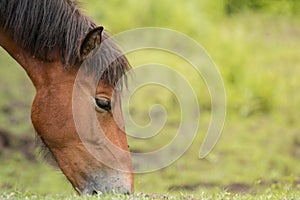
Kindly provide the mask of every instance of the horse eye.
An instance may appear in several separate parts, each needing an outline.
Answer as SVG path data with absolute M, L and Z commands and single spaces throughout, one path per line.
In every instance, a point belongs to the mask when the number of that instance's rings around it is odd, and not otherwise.
M 111 110 L 111 104 L 110 100 L 109 100 L 105 98 L 96 98 L 95 101 L 97 107 L 102 110 L 109 111 Z

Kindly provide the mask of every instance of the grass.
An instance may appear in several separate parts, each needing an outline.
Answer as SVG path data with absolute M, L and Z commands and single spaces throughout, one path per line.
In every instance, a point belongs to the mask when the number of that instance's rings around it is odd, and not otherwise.
M 0 152 L 0 199 L 153 199 L 299 199 L 300 195 L 300 144 L 299 123 L 300 95 L 299 91 L 300 42 L 299 38 L 300 24 L 295 16 L 245 12 L 228 17 L 223 15 L 221 4 L 215 7 L 211 1 L 188 3 L 179 2 L 175 5 L 167 0 L 157 5 L 153 3 L 134 0 L 123 2 L 120 7 L 117 0 L 101 4 L 90 1 L 86 3 L 87 9 L 98 21 L 114 33 L 120 32 L 128 28 L 144 26 L 161 26 L 171 28 L 186 33 L 205 47 L 219 68 L 225 85 L 227 96 L 227 119 L 221 137 L 213 151 L 204 159 L 198 159 L 199 150 L 210 120 L 210 98 L 203 81 L 199 81 L 199 77 L 192 74 L 185 63 L 169 55 L 159 52 L 143 51 L 128 55 L 133 66 L 150 61 L 164 63 L 177 69 L 187 76 L 192 85 L 196 87 L 197 95 L 201 108 L 200 130 L 188 151 L 179 159 L 166 168 L 150 173 L 135 175 L 135 196 L 106 195 L 99 197 L 78 197 L 60 172 L 42 161 L 39 157 L 34 161 L 29 161 L 19 152 L 13 152 L 6 150 Z M 0 54 L 0 130 L 6 130 L 15 135 L 28 135 L 34 138 L 34 131 L 30 122 L 30 107 L 34 94 L 34 90 L 24 71 L 1 49 Z M 173 131 L 178 124 L 179 116 L 176 110 L 177 104 L 172 93 L 161 91 L 158 99 L 147 98 L 148 91 L 152 88 L 145 89 L 136 95 L 131 110 L 137 123 L 146 125 L 149 121 L 148 110 L 154 102 L 158 102 L 164 106 L 168 112 L 168 121 L 162 132 L 150 140 L 129 140 L 132 151 L 148 151 L 162 146 L 174 136 Z M 141 14 L 141 7 L 145 8 Z
M 203 189 L 196 194 L 183 193 L 175 195 L 169 194 L 148 194 L 140 193 L 133 195 L 128 196 L 126 195 L 111 194 L 98 196 L 90 196 L 80 197 L 76 195 L 71 195 L 67 196 L 63 195 L 44 195 L 34 194 L 27 192 L 19 192 L 5 193 L 0 196 L 1 199 L 6 200 L 14 199 L 15 200 L 19 200 L 27 199 L 34 200 L 43 199 L 50 200 L 54 199 L 71 200 L 75 200 L 80 199 L 85 200 L 104 199 L 102 200 L 118 199 L 131 200 L 135 199 L 142 200 L 163 199 L 177 200 L 194 200 L 198 199 L 205 200 L 241 200 L 245 199 L 250 200 L 255 200 L 259 199 L 261 200 L 280 199 L 284 200 L 293 199 L 298 199 L 300 194 L 299 189 L 295 189 L 289 186 L 282 186 L 274 185 L 271 187 L 266 189 L 260 194 L 237 194 L 218 189 L 208 190 Z

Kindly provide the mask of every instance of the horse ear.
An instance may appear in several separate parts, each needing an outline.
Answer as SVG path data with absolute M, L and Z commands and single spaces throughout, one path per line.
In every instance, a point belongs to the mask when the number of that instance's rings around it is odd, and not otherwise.
M 79 56 L 80 60 L 85 60 L 92 51 L 94 49 L 98 46 L 100 45 L 102 38 L 103 27 L 96 27 L 87 33 L 83 39 L 80 45 L 79 52 Z

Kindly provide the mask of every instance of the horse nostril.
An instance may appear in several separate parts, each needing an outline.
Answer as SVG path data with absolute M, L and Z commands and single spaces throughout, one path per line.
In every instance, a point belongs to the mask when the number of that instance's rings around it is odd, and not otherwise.
M 94 190 L 93 189 L 92 195 L 97 195 L 98 193 L 98 191 Z

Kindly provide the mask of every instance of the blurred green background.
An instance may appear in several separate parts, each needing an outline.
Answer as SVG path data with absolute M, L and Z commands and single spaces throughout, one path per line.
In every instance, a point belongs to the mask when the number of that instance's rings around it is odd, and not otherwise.
M 168 0 L 155 1 L 125 0 L 91 0 L 82 2 L 81 9 L 113 34 L 134 28 L 152 26 L 174 29 L 187 35 L 194 39 L 206 49 L 218 67 L 224 82 L 227 95 L 227 116 L 222 135 L 215 149 L 204 159 L 198 159 L 198 152 L 209 123 L 210 115 L 210 98 L 204 83 L 194 73 L 187 73 L 193 86 L 197 87 L 197 95 L 201 108 L 200 130 L 191 147 L 180 159 L 167 168 L 152 173 L 135 175 L 136 192 L 163 193 L 178 193 L 183 192 L 196 193 L 205 188 L 209 189 L 220 188 L 230 192 L 243 193 L 257 193 L 265 188 L 288 184 L 291 188 L 299 188 L 300 180 L 300 94 L 299 90 L 300 86 L 300 0 L 191 0 L 187 1 L 181 0 L 174 1 Z M 34 132 L 30 120 L 30 111 L 34 93 L 34 89 L 29 79 L 19 65 L 1 49 L 0 54 L 0 131 L 3 139 L 0 139 L 0 192 L 19 191 L 30 191 L 41 194 L 55 193 L 74 194 L 73 190 L 58 169 L 47 164 L 34 148 Z M 132 112 L 137 123 L 144 124 L 148 122 L 148 108 L 152 101 L 157 101 L 167 108 L 170 119 L 158 138 L 141 142 L 130 139 L 129 143 L 132 151 L 146 151 L 165 144 L 170 138 L 179 120 L 177 112 L 170 103 L 174 97 L 169 92 L 162 93 L 159 100 L 147 97 L 147 89 L 136 98 Z M 138 52 L 128 56 L 133 67 L 141 63 L 154 60 L 162 61 L 179 70 L 182 66 L 169 56 L 152 52 Z

